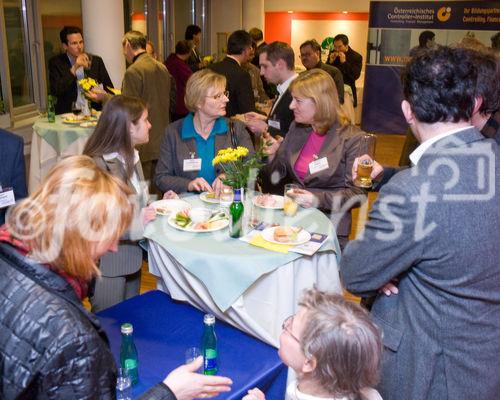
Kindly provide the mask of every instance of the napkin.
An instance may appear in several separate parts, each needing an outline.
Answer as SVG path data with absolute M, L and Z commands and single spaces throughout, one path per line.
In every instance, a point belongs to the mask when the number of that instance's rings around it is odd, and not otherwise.
M 264 239 L 263 238 L 261 234 L 255 234 L 251 239 L 249 243 L 255 246 L 264 248 L 265 249 L 277 252 L 284 253 L 288 253 L 288 250 L 293 246 L 281 244 L 277 244 L 269 242 Z

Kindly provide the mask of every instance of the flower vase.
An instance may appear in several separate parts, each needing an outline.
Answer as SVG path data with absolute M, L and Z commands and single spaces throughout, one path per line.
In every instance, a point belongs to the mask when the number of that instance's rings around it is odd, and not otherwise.
M 91 106 L 89 101 L 88 100 L 84 100 L 82 104 L 82 109 L 81 111 L 83 116 L 88 117 L 92 116 L 91 115 Z

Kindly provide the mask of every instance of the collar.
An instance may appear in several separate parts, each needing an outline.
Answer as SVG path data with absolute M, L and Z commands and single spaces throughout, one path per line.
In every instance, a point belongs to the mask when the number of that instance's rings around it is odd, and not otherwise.
M 286 391 L 286 395 L 285 399 L 288 400 L 348 400 L 348 397 L 335 397 L 321 398 L 301 392 L 298 388 L 298 381 L 292 381 L 287 387 Z
M 196 131 L 194 127 L 194 113 L 189 113 L 184 119 L 182 123 L 181 132 L 181 140 L 195 139 L 201 137 Z M 226 121 L 224 117 L 218 117 L 215 122 L 211 132 L 210 131 L 210 136 L 214 135 L 218 135 L 225 134 L 228 130 L 228 126 Z
M 125 160 L 121 154 L 117 152 L 113 152 L 111 153 L 103 154 L 102 158 L 103 157 L 105 161 L 110 161 L 116 159 L 125 164 Z M 134 148 L 134 165 L 139 162 L 139 153 L 136 148 L 135 150 Z
M 466 126 L 468 127 L 459 128 L 448 131 L 431 138 L 422 143 L 411 153 L 409 157 L 413 165 L 417 165 L 419 161 L 423 155 L 433 144 L 447 136 L 472 128 L 472 126 Z
M 66 55 L 71 65 L 72 66 L 73 66 L 76 60 L 77 59 L 72 56 L 67 52 L 66 51 Z
M 279 96 L 283 95 L 283 94 L 289 87 L 292 81 L 298 77 L 298 75 L 297 73 L 293 73 L 288 79 L 281 83 L 277 85 L 277 89 L 279 93 Z
M 231 59 L 237 62 L 237 63 L 240 67 L 241 65 L 240 61 L 233 56 L 231 55 L 226 55 L 226 57 Z
M 322 64 L 323 64 L 321 60 L 321 58 L 319 61 L 313 68 L 321 69 Z
M 148 53 L 146 51 L 145 49 L 143 52 L 139 53 L 136 55 L 134 57 L 132 61 L 132 63 L 133 63 L 141 56 Z

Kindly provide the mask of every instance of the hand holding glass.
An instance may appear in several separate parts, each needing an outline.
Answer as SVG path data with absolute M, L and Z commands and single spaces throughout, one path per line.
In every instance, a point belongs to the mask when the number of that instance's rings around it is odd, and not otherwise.
M 375 153 L 376 136 L 372 134 L 364 134 L 361 138 L 359 143 L 358 154 L 357 175 L 354 181 L 354 184 L 359 187 L 366 188 L 370 188 L 372 185 L 372 180 L 371 175 L 374 163 L 373 161 Z
M 283 210 L 285 215 L 288 216 L 293 216 L 297 213 L 298 207 L 298 205 L 295 199 L 294 192 L 297 189 L 299 189 L 298 185 L 292 184 L 287 184 L 285 185 L 284 194 L 284 206 Z

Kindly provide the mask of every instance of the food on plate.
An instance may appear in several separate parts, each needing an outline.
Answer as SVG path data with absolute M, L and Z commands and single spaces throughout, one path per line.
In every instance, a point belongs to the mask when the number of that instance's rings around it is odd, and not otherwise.
M 217 195 L 216 197 L 216 192 L 206 192 L 205 198 L 206 197 L 208 199 L 217 199 L 218 197 Z
M 170 211 L 168 208 L 164 207 L 156 207 L 155 209 L 157 214 L 163 215 L 167 215 L 171 212 Z
M 193 222 L 194 223 L 202 223 L 207 221 L 211 218 L 212 214 L 212 211 L 206 208 L 201 207 L 197 207 L 190 210 L 188 215 Z
M 263 194 L 255 197 L 255 204 L 260 206 L 263 207 L 273 207 L 277 206 L 277 201 L 275 197 L 271 194 Z
M 274 229 L 274 240 L 281 243 L 285 243 L 292 242 L 296 241 L 299 233 L 302 229 L 301 227 L 295 227 L 279 226 Z
M 184 228 L 189 224 L 191 223 L 191 219 L 189 216 L 189 209 L 188 209 L 180 211 L 176 214 L 175 219 L 175 224 L 183 228 Z

